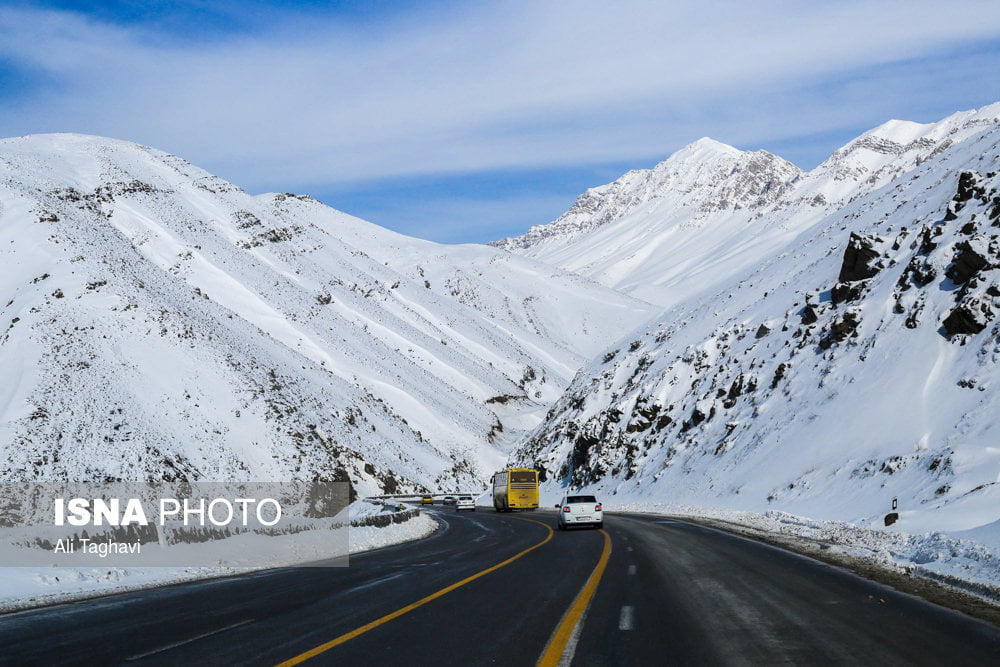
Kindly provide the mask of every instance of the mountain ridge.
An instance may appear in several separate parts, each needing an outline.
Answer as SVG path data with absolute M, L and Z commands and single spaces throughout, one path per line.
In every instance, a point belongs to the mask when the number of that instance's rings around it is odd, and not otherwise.
M 687 258 L 701 257 L 710 261 L 712 274 L 723 280 L 745 270 L 785 244 L 794 235 L 850 201 L 899 177 L 963 139 L 1000 121 L 1000 102 L 977 110 L 958 112 L 936 123 L 922 124 L 890 120 L 847 143 L 808 173 L 768 153 L 740 151 L 709 139 L 695 141 L 652 169 L 629 172 L 618 180 L 585 192 L 566 213 L 547 225 L 535 226 L 524 235 L 496 241 L 492 245 L 557 266 L 665 307 L 706 292 L 714 283 L 706 267 L 696 268 L 694 277 Z M 747 161 L 752 193 L 761 193 L 761 197 L 720 197 L 732 175 L 717 172 L 715 178 L 696 180 L 690 170 L 683 178 L 653 182 L 653 175 L 676 163 L 687 163 L 687 155 L 706 155 L 702 150 L 710 145 L 729 159 Z M 677 185 L 686 179 L 696 191 Z M 736 247 L 744 249 L 736 259 L 731 255 Z M 727 201 L 738 202 L 739 206 L 725 206 Z
M 176 156 L 127 142 L 81 135 L 55 134 L 0 140 L 0 323 L 0 372 L 11 380 L 0 394 L 0 446 L 7 461 L 5 479 L 262 479 L 350 479 L 361 493 L 477 485 L 500 464 L 518 434 L 536 425 L 542 412 L 601 343 L 653 315 L 654 307 L 557 269 L 487 248 L 447 247 L 398 235 L 327 207 L 306 196 L 283 193 L 254 196 Z
M 862 188 L 839 188 L 842 204 L 831 210 L 800 197 L 785 203 L 824 213 L 796 230 L 750 265 L 716 278 L 696 299 L 678 300 L 657 319 L 617 342 L 589 364 L 550 410 L 544 423 L 513 453 L 512 461 L 543 466 L 549 473 L 548 489 L 587 488 L 614 502 L 668 501 L 680 505 L 787 513 L 880 528 L 896 497 L 899 502 L 899 530 L 913 532 L 997 525 L 1000 489 L 993 414 L 1000 382 L 1000 320 L 1000 104 L 929 126 L 890 125 L 902 140 L 872 145 L 869 134 L 847 145 L 855 147 L 827 160 L 828 173 L 846 166 L 844 177 Z M 837 181 L 818 184 L 838 193 Z

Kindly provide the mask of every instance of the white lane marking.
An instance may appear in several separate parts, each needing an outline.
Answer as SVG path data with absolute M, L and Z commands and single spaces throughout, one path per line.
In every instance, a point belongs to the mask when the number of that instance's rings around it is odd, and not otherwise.
M 621 608 L 619 624 L 619 630 L 627 631 L 633 629 L 634 625 L 634 607 L 626 605 Z
M 628 568 L 628 572 L 626 573 L 630 576 L 634 576 L 636 574 L 637 570 L 637 569 L 635 564 L 630 564 Z
M 405 571 L 401 571 L 396 573 L 370 581 L 366 583 L 360 584 L 349 590 L 354 592 L 376 586 L 401 577 L 405 576 L 409 573 Z
M 218 629 L 208 632 L 158 648 L 152 650 L 144 653 L 128 657 L 125 661 L 132 661 L 137 660 L 190 643 L 206 637 L 226 631 L 252 622 L 256 619 L 249 619 Z

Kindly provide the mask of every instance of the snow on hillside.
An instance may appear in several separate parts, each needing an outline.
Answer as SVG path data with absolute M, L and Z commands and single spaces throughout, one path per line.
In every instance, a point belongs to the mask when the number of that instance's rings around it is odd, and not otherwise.
M 766 512 L 775 511 L 878 528 L 897 497 L 900 516 L 891 531 L 970 530 L 984 525 L 995 534 L 1000 516 L 1000 456 L 996 415 L 1000 397 L 1000 132 L 996 105 L 978 113 L 958 115 L 935 127 L 890 123 L 851 144 L 818 169 L 855 184 L 837 194 L 838 180 L 810 186 L 842 198 L 843 206 L 802 229 L 777 252 L 759 257 L 748 270 L 720 275 L 700 299 L 683 302 L 608 349 L 585 368 L 512 460 L 542 465 L 549 472 L 548 493 L 565 486 L 592 488 L 614 504 L 651 502 Z M 888 132 L 897 138 L 894 148 L 883 141 Z
M 523 236 L 497 241 L 493 245 L 558 266 L 665 307 L 708 294 L 736 276 L 743 274 L 788 244 L 799 233 L 857 197 L 882 186 L 957 143 L 997 123 L 1000 112 L 1000 103 L 977 111 L 957 113 L 933 125 L 893 120 L 858 137 L 808 173 L 764 151 L 744 152 L 709 139 L 698 140 L 650 170 L 632 171 L 613 183 L 586 191 L 568 212 L 550 224 L 533 227 Z
M 0 447 L 6 480 L 229 479 L 274 480 L 297 478 L 351 479 L 361 493 L 455 486 L 484 478 L 501 463 L 513 439 L 533 425 L 587 357 L 655 313 L 647 304 L 534 261 L 479 247 L 446 247 L 393 234 L 302 196 L 275 194 L 254 197 L 176 157 L 128 142 L 61 133 L 0 140 L 0 377 Z

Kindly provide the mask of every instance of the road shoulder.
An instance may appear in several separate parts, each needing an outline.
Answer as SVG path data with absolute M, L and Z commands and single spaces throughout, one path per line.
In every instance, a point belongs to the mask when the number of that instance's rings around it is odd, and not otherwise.
M 634 512 L 621 512 L 625 514 L 658 516 L 706 526 L 759 541 L 845 569 L 865 578 L 1000 627 L 1000 589 L 983 585 L 980 592 L 971 589 L 980 587 L 957 581 L 969 591 L 942 581 L 936 581 L 912 569 L 893 567 L 869 557 L 852 554 L 831 543 L 802 536 L 769 532 L 759 528 L 721 519 L 680 515 Z

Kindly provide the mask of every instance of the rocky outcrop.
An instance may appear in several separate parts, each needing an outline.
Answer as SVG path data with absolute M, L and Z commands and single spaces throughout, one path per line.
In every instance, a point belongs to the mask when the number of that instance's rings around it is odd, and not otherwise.
M 959 304 L 947 315 L 942 324 L 945 334 L 950 337 L 960 334 L 977 334 L 983 331 L 994 318 L 996 314 L 993 303 L 993 299 L 988 299 L 977 296 L 964 300 Z
M 838 279 L 842 283 L 852 282 L 867 279 L 875 276 L 883 267 L 878 261 L 881 254 L 878 248 L 884 241 L 876 235 L 862 235 L 852 232 L 845 251 Z
M 982 271 L 998 267 L 995 263 L 997 255 L 996 239 L 991 240 L 981 236 L 973 239 L 959 242 L 955 247 L 955 254 L 953 262 L 944 274 L 957 285 L 963 285 Z

